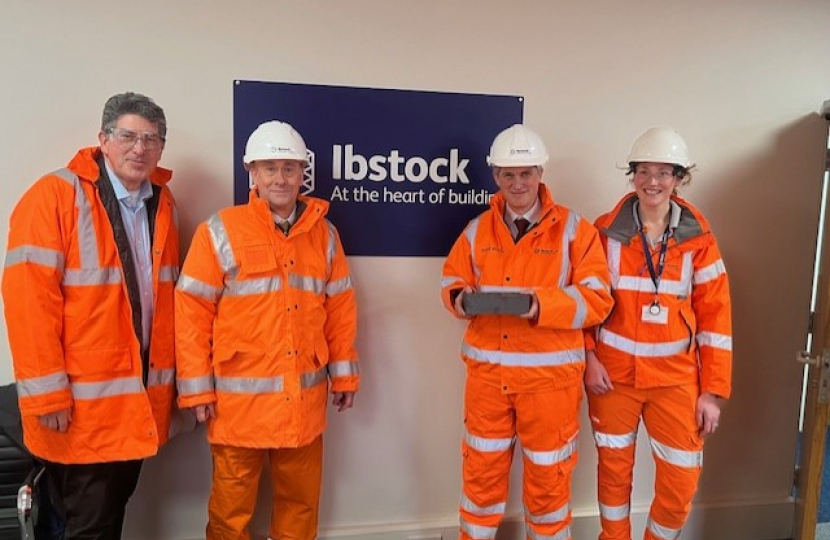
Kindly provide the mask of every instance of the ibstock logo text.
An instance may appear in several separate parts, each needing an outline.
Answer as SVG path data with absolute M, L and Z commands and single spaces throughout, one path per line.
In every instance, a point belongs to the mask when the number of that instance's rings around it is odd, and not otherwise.
M 381 182 L 390 179 L 394 182 L 405 182 L 420 183 L 427 179 L 438 184 L 453 183 L 470 184 L 465 170 L 469 163 L 469 159 L 459 159 L 459 149 L 450 149 L 448 157 L 439 157 L 429 161 L 421 156 L 404 157 L 396 150 L 392 150 L 386 155 L 373 155 L 367 157 L 354 152 L 354 144 L 333 145 L 332 174 L 333 180 L 353 180 L 357 181 L 367 179 L 377 182 Z

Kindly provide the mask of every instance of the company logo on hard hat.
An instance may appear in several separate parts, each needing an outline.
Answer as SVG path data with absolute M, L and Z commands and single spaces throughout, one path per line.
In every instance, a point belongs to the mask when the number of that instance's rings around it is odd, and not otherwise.
M 302 185 L 300 191 L 301 194 L 308 195 L 312 193 L 315 189 L 315 154 L 310 150 L 306 150 L 307 159 L 303 171 Z
M 530 154 L 534 150 L 532 149 L 511 149 L 510 151 L 511 155 L 516 154 Z

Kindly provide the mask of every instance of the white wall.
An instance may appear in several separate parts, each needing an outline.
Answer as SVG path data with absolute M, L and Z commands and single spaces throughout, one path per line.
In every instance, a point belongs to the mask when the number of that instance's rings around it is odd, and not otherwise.
M 685 137 L 701 168 L 684 194 L 703 209 L 715 228 L 731 275 L 735 308 L 735 394 L 716 437 L 709 442 L 698 504 L 685 537 L 732 540 L 787 537 L 791 526 L 790 492 L 801 372 L 791 359 L 804 344 L 825 124 L 815 113 L 829 96 L 830 4 L 825 0 L 780 2 L 776 0 L 595 2 L 455 0 L 323 2 L 191 0 L 130 2 L 5 0 L 0 8 L 0 50 L 2 121 L 0 132 L 0 237 L 6 238 L 8 217 L 16 200 L 38 175 L 64 165 L 78 147 L 95 143 L 103 101 L 113 93 L 132 89 L 153 96 L 168 114 L 170 133 L 162 164 L 175 170 L 172 187 L 182 210 L 184 240 L 213 211 L 232 202 L 232 80 L 240 79 L 526 96 L 525 119 L 544 136 L 553 157 L 545 178 L 558 199 L 594 219 L 628 189 L 616 167 L 639 132 L 654 124 L 674 125 Z M 401 540 L 414 531 L 436 530 L 452 537 L 459 490 L 459 446 L 463 369 L 456 355 L 463 327 L 440 310 L 438 295 L 439 259 L 351 258 L 360 300 L 359 346 L 363 359 L 364 384 L 354 411 L 333 417 L 327 439 L 325 489 L 321 525 L 326 535 Z M 188 539 L 202 536 L 210 467 L 202 429 L 175 439 L 147 468 L 127 518 L 127 539 Z M 575 537 L 596 535 L 595 455 L 586 429 L 574 485 Z M 639 528 L 652 490 L 653 466 L 642 439 L 634 502 Z M 13 380 L 6 341 L 0 347 L 0 383 Z M 264 531 L 268 512 L 259 512 L 254 529 Z M 515 493 L 508 513 L 516 517 L 520 507 Z M 507 526 L 505 537 L 518 538 L 516 528 Z

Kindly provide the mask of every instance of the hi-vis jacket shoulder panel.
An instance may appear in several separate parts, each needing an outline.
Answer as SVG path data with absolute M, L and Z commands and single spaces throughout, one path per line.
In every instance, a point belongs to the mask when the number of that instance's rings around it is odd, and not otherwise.
M 152 258 L 155 304 L 148 373 L 143 372 L 140 345 L 133 324 L 132 312 L 117 243 L 98 190 L 100 149 L 86 148 L 79 151 L 67 167 L 42 177 L 26 192 L 12 213 L 2 288 L 7 323 L 27 447 L 37 456 L 60 463 L 89 463 L 143 458 L 155 454 L 159 445 L 167 439 L 173 396 L 174 369 L 173 296 L 179 269 L 178 226 L 174 201 L 166 184 L 172 173 L 157 168 L 150 180 L 160 188 L 152 244 Z M 72 407 L 72 420 L 64 434 L 42 427 L 36 417 Z
M 462 354 L 471 375 L 481 377 L 500 386 L 505 393 L 543 391 L 580 383 L 584 367 L 583 328 L 596 325 L 606 317 L 612 306 L 607 266 L 596 229 L 574 211 L 554 203 L 543 183 L 540 187 L 540 199 L 543 206 L 538 223 L 516 244 L 504 220 L 505 199 L 499 193 L 491 199 L 491 208 L 470 222 L 453 247 L 444 265 L 442 280 L 442 298 L 446 309 L 454 313 L 452 302 L 455 292 L 468 286 L 477 291 L 535 291 L 539 304 L 539 320 L 534 323 L 516 316 L 480 315 L 471 319 L 462 344 Z
M 596 337 L 596 354 L 608 371 L 612 381 L 644 388 L 658 387 L 699 382 L 702 390 L 725 398 L 730 396 L 732 351 L 731 308 L 728 279 L 723 261 L 710 227 L 699 211 L 686 201 L 678 197 L 671 198 L 681 209 L 680 220 L 669 240 L 664 269 L 657 297 L 660 305 L 667 309 L 668 319 L 665 324 L 643 322 L 643 309 L 654 301 L 655 289 L 646 264 L 642 242 L 634 219 L 633 206 L 636 194 L 629 194 L 621 200 L 613 210 L 596 221 L 607 255 L 615 306 L 610 316 L 598 329 Z
M 179 405 L 187 407 L 216 402 L 217 417 L 209 423 L 210 443 L 247 447 L 268 448 L 305 446 L 325 430 L 327 382 L 330 377 L 333 392 L 357 391 L 359 375 L 354 341 L 356 334 L 356 305 L 351 276 L 337 231 L 326 218 L 328 202 L 302 196 L 298 204 L 302 211 L 287 237 L 276 227 L 267 204 L 252 191 L 249 204 L 222 210 L 197 228 L 176 291 Z

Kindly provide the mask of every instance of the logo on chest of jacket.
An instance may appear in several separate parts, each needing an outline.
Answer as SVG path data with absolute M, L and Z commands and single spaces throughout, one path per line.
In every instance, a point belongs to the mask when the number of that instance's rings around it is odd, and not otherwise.
M 533 249 L 534 254 L 543 255 L 555 255 L 558 251 L 558 249 L 534 248 L 534 251 Z
M 493 245 L 491 246 L 485 246 L 481 248 L 481 252 L 484 253 L 493 253 L 491 252 L 499 253 L 503 253 L 503 248 L 499 246 Z

